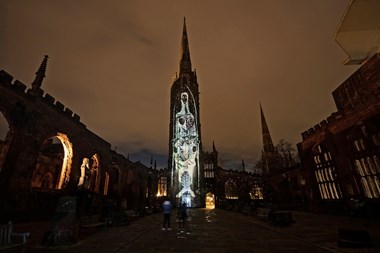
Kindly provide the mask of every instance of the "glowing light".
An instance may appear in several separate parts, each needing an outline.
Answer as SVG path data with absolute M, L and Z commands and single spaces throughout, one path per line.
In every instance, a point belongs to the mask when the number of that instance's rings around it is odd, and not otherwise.
M 56 187 L 56 189 L 62 189 L 63 186 L 69 181 L 70 177 L 71 168 L 73 153 L 72 144 L 69 140 L 69 139 L 66 134 L 61 133 L 57 133 L 57 137 L 61 142 L 63 146 L 64 150 L 64 155 L 61 172 L 58 183 Z
M 206 194 L 206 208 L 209 209 L 214 209 L 215 207 L 215 203 L 214 194 L 213 194 L 209 192 L 209 193 Z

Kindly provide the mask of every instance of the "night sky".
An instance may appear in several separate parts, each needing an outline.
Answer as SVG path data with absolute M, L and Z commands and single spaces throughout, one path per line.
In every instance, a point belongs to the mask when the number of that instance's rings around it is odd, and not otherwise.
M 36 0 L 30 1 L 0 0 L 0 67 L 29 86 L 45 54 L 49 55 L 47 71 L 42 88 L 80 116 L 87 128 L 111 143 L 113 148 L 131 159 L 149 165 L 151 157 L 157 160 L 158 167 L 167 167 L 170 88 L 179 66 L 183 18 L 186 17 L 192 65 L 197 71 L 200 93 L 200 111 L 203 148 L 210 151 L 214 140 L 220 156 L 220 165 L 227 169 L 239 169 L 243 158 L 247 169 L 251 169 L 261 153 L 262 143 L 259 105 L 260 101 L 275 145 L 282 138 L 295 145 L 301 141 L 301 133 L 326 118 L 336 109 L 330 93 L 353 73 L 359 66 L 343 66 L 346 54 L 334 40 L 334 34 L 350 0 L 265 0 L 194 0 L 190 1 L 166 0 L 73 1 L 65 0 Z M 4 118 L 0 118 L 0 130 L 5 128 Z

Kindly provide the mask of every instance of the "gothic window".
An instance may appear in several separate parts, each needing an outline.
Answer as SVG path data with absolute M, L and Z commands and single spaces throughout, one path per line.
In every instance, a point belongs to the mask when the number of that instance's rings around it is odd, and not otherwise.
M 106 172 L 105 180 L 104 191 L 104 196 L 107 196 L 108 195 L 109 183 L 110 176 L 108 172 Z
M 372 195 L 366 179 L 365 177 L 362 177 L 360 181 L 363 187 L 364 192 L 366 197 L 371 198 L 372 198 Z
M 236 184 L 232 179 L 228 179 L 225 183 L 225 198 L 228 199 L 238 199 L 238 193 Z
M 44 174 L 41 180 L 41 188 L 46 189 L 52 189 L 53 187 L 53 174 L 50 172 L 48 172 Z
M 357 139 L 356 141 L 355 139 L 354 144 L 356 151 L 361 151 L 361 149 L 359 145 L 359 141 Z
M 380 144 L 380 133 L 376 133 L 378 134 L 374 134 L 372 135 L 373 143 L 377 146 L 379 146 Z
M 359 180 L 362 191 L 367 198 L 380 198 L 380 191 L 379 182 L 378 178 L 380 173 L 380 162 L 378 157 L 379 155 L 380 133 L 378 133 L 376 129 L 369 127 L 365 127 L 363 126 L 353 130 L 350 138 L 353 143 L 355 147 L 352 151 L 354 159 L 353 158 L 352 163 L 355 167 L 356 171 L 356 177 L 361 178 Z M 356 148 L 356 144 L 360 146 L 360 149 Z
M 376 166 L 376 172 L 379 173 L 380 173 L 380 162 L 377 156 L 378 155 L 374 155 L 373 157 L 375 168 Z
M 254 199 L 258 200 L 256 199 L 263 199 L 263 188 L 258 186 L 259 185 L 254 185 L 251 190 L 249 194 L 250 194 L 250 199 L 254 200 Z
M 166 196 L 167 196 L 167 177 L 162 176 L 162 177 L 159 178 L 158 184 L 157 197 Z
M 362 168 L 361 163 L 359 160 L 355 160 L 355 167 L 358 173 L 362 176 L 364 176 L 364 173 Z
M 325 148 L 318 144 L 314 151 L 314 158 L 313 156 L 314 164 L 315 174 L 321 198 L 326 200 L 331 199 L 341 199 L 342 195 L 339 184 L 333 159 L 330 152 Z
M 95 153 L 92 157 L 91 162 L 91 167 L 89 171 L 87 171 L 89 179 L 88 189 L 92 192 L 94 192 L 99 193 L 100 181 L 100 165 L 99 156 L 96 154 Z
M 204 164 L 204 169 L 205 167 L 204 173 L 204 177 L 207 178 L 214 178 L 214 168 L 212 163 L 207 162 L 207 163 Z

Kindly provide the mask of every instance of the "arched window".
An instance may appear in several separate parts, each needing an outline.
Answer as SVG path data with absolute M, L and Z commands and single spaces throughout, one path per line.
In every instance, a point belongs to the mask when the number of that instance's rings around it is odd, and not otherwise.
M 380 198 L 380 192 L 379 187 L 378 178 L 380 174 L 380 170 L 379 151 L 378 146 L 380 143 L 379 139 L 380 133 L 377 124 L 366 122 L 361 126 L 355 127 L 348 136 L 348 139 L 356 145 L 357 142 L 361 149 L 354 148 L 351 150 L 353 158 L 351 162 L 351 166 L 354 165 L 356 169 L 354 176 L 360 179 L 360 185 L 364 193 L 367 198 Z
M 109 185 L 110 176 L 108 170 L 105 175 L 104 191 L 103 192 L 104 196 L 107 196 L 108 195 Z
M 375 166 L 376 168 L 376 172 L 379 173 L 380 173 L 380 163 L 379 159 L 377 155 L 374 155 L 373 157 Z
M 374 197 L 372 195 L 366 179 L 363 176 L 360 181 L 361 183 L 366 197 L 370 198 Z
M 225 183 L 225 198 L 228 199 L 238 199 L 238 193 L 236 184 L 232 179 L 228 179 Z
M 368 177 L 368 181 L 367 179 L 369 186 L 369 187 L 371 190 L 372 194 L 374 198 L 379 198 L 379 193 L 373 179 L 371 178 L 373 177 Z
M 314 168 L 317 182 L 320 193 L 321 199 L 342 199 L 342 194 L 339 188 L 339 184 L 335 167 L 333 159 L 330 152 L 324 147 L 318 144 L 313 150 L 314 158 L 313 156 L 314 163 L 315 161 Z
M 163 176 L 162 175 L 159 179 L 158 184 L 157 197 L 167 196 L 167 177 Z
M 91 161 L 91 167 L 89 173 L 89 182 L 88 189 L 93 192 L 98 193 L 99 193 L 100 181 L 100 163 L 99 156 L 96 154 L 92 156 Z
M 362 176 L 364 176 L 364 173 L 362 168 L 361 163 L 360 161 L 356 159 L 355 162 L 355 167 L 358 173 Z
M 51 172 L 47 172 L 42 176 L 41 183 L 41 188 L 46 189 L 52 189 L 53 187 L 53 174 Z
M 33 188 L 44 188 L 49 184 L 47 180 L 51 180 L 51 188 L 59 190 L 66 186 L 69 181 L 71 172 L 71 168 L 73 153 L 73 147 L 67 135 L 61 133 L 57 133 L 57 135 L 47 138 L 42 144 L 40 148 L 39 154 L 37 158 L 37 164 L 33 172 L 31 183 Z M 51 179 L 44 178 L 44 176 L 48 171 L 51 175 Z

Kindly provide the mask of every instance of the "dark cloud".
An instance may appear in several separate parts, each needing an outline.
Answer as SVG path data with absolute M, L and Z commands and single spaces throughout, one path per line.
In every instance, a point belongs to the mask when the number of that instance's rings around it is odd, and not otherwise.
M 214 139 L 223 163 L 236 168 L 244 158 L 246 164 L 253 164 L 260 157 L 262 144 L 259 107 L 261 101 L 274 142 L 283 139 L 295 144 L 301 141 L 301 133 L 322 120 L 336 109 L 330 93 L 358 67 L 341 65 L 346 57 L 344 52 L 333 39 L 334 33 L 349 1 L 311 1 L 295 0 L 290 2 L 281 0 L 265 1 L 252 0 L 220 1 L 213 0 L 207 1 L 136 0 L 107 2 L 94 0 L 68 1 L 61 0 L 7 1 L 1 1 L 0 15 L 0 67 L 25 83 L 30 84 L 44 54 L 50 54 L 49 63 L 43 89 L 78 114 L 89 129 L 108 141 L 125 155 L 129 154 L 137 160 L 144 160 L 154 154 L 158 157 L 167 156 L 168 148 L 169 104 L 170 86 L 178 69 L 183 17 L 186 16 L 192 63 L 197 72 L 200 90 L 202 138 L 205 149 L 210 150 Z M 165 165 L 167 158 L 159 160 Z

